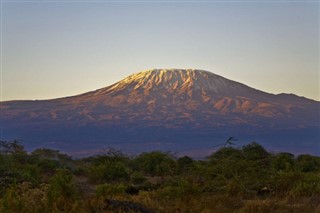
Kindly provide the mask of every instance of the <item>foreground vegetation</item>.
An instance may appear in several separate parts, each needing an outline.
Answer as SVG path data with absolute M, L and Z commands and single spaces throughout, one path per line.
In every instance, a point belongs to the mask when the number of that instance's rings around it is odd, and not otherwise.
M 320 212 L 320 157 L 305 155 L 295 156 L 289 153 L 270 153 L 257 143 L 251 143 L 241 148 L 223 147 L 211 155 L 205 160 L 194 160 L 187 156 L 178 158 L 170 154 L 158 151 L 140 154 L 134 157 L 130 157 L 116 150 L 110 149 L 102 155 L 80 159 L 74 159 L 55 150 L 45 149 L 39 149 L 28 154 L 18 141 L 0 141 L 0 212 L 26 213 L 31 212 L 73 212 L 77 213 L 86 212 L 188 212 L 192 213 L 201 212 L 290 212 L 304 213 Z

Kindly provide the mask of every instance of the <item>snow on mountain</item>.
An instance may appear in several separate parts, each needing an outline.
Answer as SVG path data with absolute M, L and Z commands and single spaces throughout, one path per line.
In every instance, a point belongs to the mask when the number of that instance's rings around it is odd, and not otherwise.
M 79 144 L 91 144 L 123 143 L 123 141 L 134 144 L 138 141 L 155 141 L 175 143 L 175 141 L 181 141 L 181 135 L 188 135 L 200 141 L 219 134 L 253 135 L 291 134 L 290 131 L 311 130 L 313 137 L 318 137 L 320 103 L 315 101 L 293 95 L 285 94 L 277 95 L 266 93 L 206 71 L 191 69 L 153 69 L 134 74 L 110 86 L 83 94 L 71 97 L 40 101 L 13 101 L 1 102 L 3 129 L 3 138 L 16 138 L 30 141 L 34 146 L 49 143 L 75 144 L 77 140 Z

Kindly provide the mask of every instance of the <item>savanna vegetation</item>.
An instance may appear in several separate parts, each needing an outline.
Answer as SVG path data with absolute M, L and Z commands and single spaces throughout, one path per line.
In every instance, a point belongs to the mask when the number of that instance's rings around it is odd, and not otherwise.
M 202 213 L 219 212 L 250 212 L 254 213 L 265 212 L 291 212 L 304 213 L 320 212 L 320 158 L 316 156 L 306 155 L 295 156 L 289 153 L 271 153 L 267 151 L 260 145 L 254 142 L 237 149 L 231 146 L 222 147 L 204 160 L 195 160 L 187 156 L 177 157 L 169 153 L 157 151 L 145 153 L 130 157 L 117 150 L 110 149 L 101 155 L 79 159 L 74 159 L 56 150 L 46 149 L 38 149 L 28 154 L 18 141 L 0 141 L 0 212 L 15 213 L 73 212 L 77 213 L 86 212 L 151 212 L 169 213 L 179 212 Z

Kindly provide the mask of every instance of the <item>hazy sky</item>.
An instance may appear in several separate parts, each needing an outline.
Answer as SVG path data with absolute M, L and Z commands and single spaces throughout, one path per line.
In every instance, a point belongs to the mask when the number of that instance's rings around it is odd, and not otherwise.
M 22 1 L 9 0 L 1 2 L 2 44 L 2 77 L 1 81 L 2 95 L 1 100 L 32 99 L 45 99 L 75 95 L 107 86 L 135 72 L 153 68 L 189 68 L 204 69 L 270 93 L 293 93 L 320 101 L 319 88 L 319 6 L 318 1 L 207 1 L 179 1 L 172 2 L 128 1 L 117 2 L 99 1 Z

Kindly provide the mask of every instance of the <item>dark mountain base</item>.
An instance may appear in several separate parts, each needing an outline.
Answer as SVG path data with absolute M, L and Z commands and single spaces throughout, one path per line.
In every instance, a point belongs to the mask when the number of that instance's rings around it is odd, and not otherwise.
M 238 127 L 227 129 L 220 128 L 203 130 L 182 129 L 178 130 L 170 130 L 163 128 L 141 128 L 137 130 L 130 130 L 118 127 L 108 128 L 91 127 L 84 127 L 76 129 L 60 128 L 56 127 L 46 128 L 46 131 L 36 131 L 32 129 L 15 130 L 10 135 L 10 130 L 3 129 L 4 140 L 11 140 L 16 139 L 23 142 L 29 151 L 43 147 L 61 150 L 73 156 L 82 157 L 97 154 L 110 147 L 115 148 L 132 155 L 143 152 L 156 150 L 169 151 L 175 153 L 179 156 L 186 155 L 196 158 L 203 158 L 207 156 L 215 150 L 223 146 L 229 136 L 233 136 L 238 139 L 235 143 L 235 146 L 241 146 L 254 141 L 258 142 L 264 146 L 270 151 L 275 152 L 291 152 L 295 154 L 300 154 L 307 153 L 315 155 L 320 155 L 320 133 L 317 128 L 286 130 L 269 133 L 255 131 L 251 128 L 251 135 L 247 129 Z

